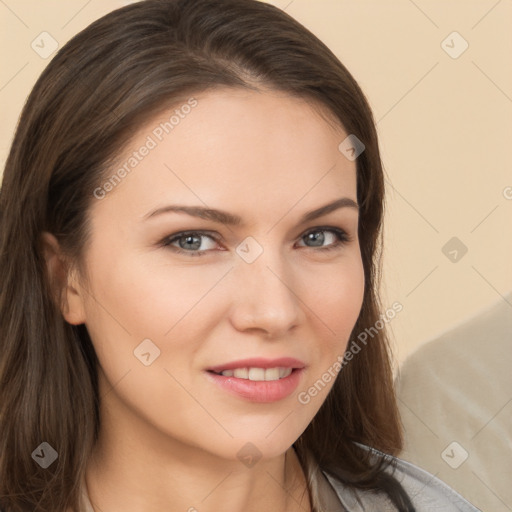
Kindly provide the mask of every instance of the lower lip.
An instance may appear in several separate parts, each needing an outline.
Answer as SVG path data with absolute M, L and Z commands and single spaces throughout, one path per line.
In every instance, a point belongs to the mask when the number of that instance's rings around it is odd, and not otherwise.
M 304 368 L 300 369 L 294 369 L 290 375 L 284 378 L 273 381 L 254 381 L 233 377 L 228 377 L 207 371 L 206 373 L 209 378 L 223 389 L 230 393 L 254 402 L 273 402 L 281 400 L 289 396 L 298 387 Z

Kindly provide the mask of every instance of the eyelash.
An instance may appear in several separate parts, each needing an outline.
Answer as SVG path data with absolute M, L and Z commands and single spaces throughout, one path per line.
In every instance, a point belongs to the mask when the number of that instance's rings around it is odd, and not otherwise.
M 216 242 L 219 243 L 218 238 L 207 232 L 197 231 L 189 231 L 185 232 L 180 232 L 165 238 L 160 242 L 160 246 L 166 247 L 178 254 L 185 254 L 194 257 L 202 256 L 211 251 L 209 250 L 197 251 L 187 251 L 171 245 L 174 242 L 184 237 L 193 235 L 209 237 Z M 304 233 L 300 238 L 301 239 L 312 233 L 323 232 L 329 232 L 334 233 L 338 240 L 334 243 L 327 246 L 317 247 L 316 250 L 325 252 L 339 248 L 352 240 L 350 236 L 344 230 L 333 227 L 322 227 L 324 226 L 311 229 Z M 311 249 L 315 249 L 314 247 L 310 247 Z

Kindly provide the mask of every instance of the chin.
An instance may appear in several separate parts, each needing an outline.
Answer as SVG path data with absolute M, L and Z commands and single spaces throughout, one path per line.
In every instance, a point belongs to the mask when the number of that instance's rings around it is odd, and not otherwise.
M 262 459 L 271 459 L 281 456 L 290 449 L 293 444 L 300 436 L 303 431 L 307 426 L 298 426 L 289 424 L 289 418 L 293 416 L 293 412 L 286 420 L 286 413 L 273 418 L 262 423 L 260 429 L 253 424 L 251 428 L 239 429 L 235 432 L 231 431 L 233 439 L 225 439 L 225 442 L 213 441 L 217 447 L 221 449 L 224 455 L 228 458 L 240 460 L 246 456 Z

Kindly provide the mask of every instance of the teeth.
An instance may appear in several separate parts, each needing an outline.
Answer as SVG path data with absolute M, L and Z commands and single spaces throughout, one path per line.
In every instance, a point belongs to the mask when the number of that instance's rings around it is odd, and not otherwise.
M 234 376 L 235 378 L 239 378 L 248 379 L 249 377 L 247 368 L 241 368 L 239 369 L 235 369 L 234 372 Z
M 292 373 L 292 368 L 280 368 L 279 371 L 279 378 L 284 378 L 288 376 Z
M 260 368 L 250 368 L 248 372 L 248 376 L 249 380 L 254 381 L 261 381 L 265 380 L 266 373 L 264 369 Z
M 251 380 L 264 380 L 269 381 L 278 380 L 279 378 L 279 368 L 270 368 L 263 371 L 260 369 L 255 368 L 250 370 L 250 374 L 249 376 Z M 253 372 L 256 372 L 261 373 L 261 378 L 253 378 Z
M 225 370 L 221 372 L 221 375 L 228 377 L 232 377 L 246 379 L 253 381 L 275 381 L 289 376 L 292 372 L 292 368 L 274 367 L 276 368 L 269 368 L 265 369 L 261 368 L 239 368 L 232 370 Z

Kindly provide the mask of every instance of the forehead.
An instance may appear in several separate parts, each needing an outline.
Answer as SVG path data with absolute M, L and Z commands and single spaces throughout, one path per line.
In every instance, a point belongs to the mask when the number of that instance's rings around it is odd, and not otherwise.
M 166 205 L 169 201 L 234 210 L 240 215 L 256 210 L 260 216 L 266 211 L 273 217 L 280 210 L 288 210 L 299 202 L 301 206 L 298 213 L 343 195 L 356 198 L 356 165 L 341 154 L 337 146 L 348 136 L 341 124 L 332 121 L 324 106 L 277 91 L 256 91 L 230 88 L 214 90 L 195 95 L 170 108 L 163 110 L 150 121 L 143 125 L 118 157 L 107 176 L 122 175 L 104 198 L 93 206 L 99 210 L 113 208 L 126 210 L 126 215 L 141 218 L 149 209 Z

